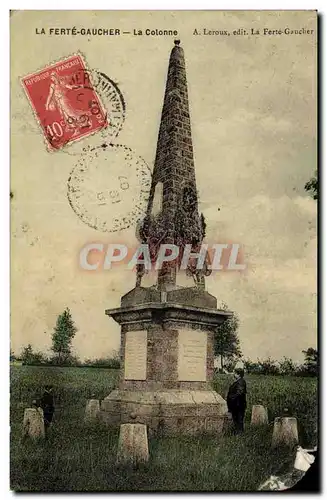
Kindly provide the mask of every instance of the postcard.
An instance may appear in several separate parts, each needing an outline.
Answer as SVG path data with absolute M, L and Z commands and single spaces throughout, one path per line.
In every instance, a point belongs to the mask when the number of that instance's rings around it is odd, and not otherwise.
M 10 11 L 11 70 L 11 339 L 10 362 L 11 490 L 20 492 L 235 491 L 282 490 L 295 487 L 313 471 L 318 455 L 317 232 L 318 175 L 317 170 L 317 11 L 16 11 Z

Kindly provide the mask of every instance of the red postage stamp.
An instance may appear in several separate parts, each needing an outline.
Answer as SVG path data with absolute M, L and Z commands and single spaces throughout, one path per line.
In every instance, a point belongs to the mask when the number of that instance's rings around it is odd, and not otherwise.
M 106 112 L 93 86 L 82 56 L 78 54 L 58 62 L 39 71 L 22 78 L 22 83 L 29 100 L 44 134 L 47 143 L 50 150 L 58 150 L 66 144 L 92 134 L 108 125 Z

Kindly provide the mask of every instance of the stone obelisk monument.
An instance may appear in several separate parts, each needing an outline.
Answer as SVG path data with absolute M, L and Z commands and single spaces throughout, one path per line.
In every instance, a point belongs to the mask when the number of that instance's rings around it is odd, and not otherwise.
M 223 398 L 212 389 L 214 366 L 213 340 L 215 330 L 231 313 L 217 309 L 217 299 L 205 290 L 205 277 L 210 273 L 206 264 L 201 270 L 196 270 L 196 262 L 190 260 L 186 270 L 181 269 L 181 262 L 177 259 L 173 262 L 167 262 L 156 272 L 148 274 L 140 263 L 137 268 L 136 287 L 121 298 L 121 307 L 105 312 L 121 325 L 121 370 L 119 386 L 102 401 L 100 414 L 103 420 L 112 425 L 135 422 L 147 424 L 149 433 L 164 435 L 195 434 L 204 432 L 221 433 L 227 418 L 227 405 Z M 140 242 L 149 245 L 151 256 L 155 261 L 161 244 L 175 244 L 182 250 L 188 245 L 194 253 L 198 251 L 205 235 L 204 217 L 199 213 L 196 186 L 184 53 L 177 39 L 170 56 L 151 190 L 146 216 L 138 228 Z

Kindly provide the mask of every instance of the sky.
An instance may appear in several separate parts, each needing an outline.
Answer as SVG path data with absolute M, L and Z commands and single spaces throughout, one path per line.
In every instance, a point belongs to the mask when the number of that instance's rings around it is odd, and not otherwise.
M 177 30 L 185 55 L 199 206 L 207 221 L 207 243 L 235 242 L 243 246 L 247 271 L 213 273 L 206 281 L 207 290 L 238 314 L 240 321 L 239 336 L 244 357 L 281 359 L 284 355 L 301 362 L 303 349 L 316 345 L 316 220 L 317 204 L 303 188 L 316 169 L 317 112 L 316 79 L 316 20 L 314 12 L 85 12 L 14 12 L 11 20 L 11 226 L 11 348 L 16 352 L 29 343 L 37 350 L 48 351 L 57 316 L 68 306 L 78 329 L 74 341 L 74 352 L 82 358 L 105 357 L 119 349 L 120 335 L 119 326 L 104 314 L 105 309 L 119 307 L 121 296 L 134 287 L 135 276 L 120 267 L 94 273 L 81 270 L 78 263 L 79 250 L 88 242 L 137 244 L 134 226 L 118 232 L 103 232 L 90 227 L 72 210 L 67 198 L 67 180 L 80 159 L 83 147 L 100 146 L 103 138 L 99 133 L 53 153 L 47 151 L 44 138 L 20 82 L 20 78 L 80 51 L 89 67 L 103 72 L 116 82 L 126 102 L 125 123 L 114 143 L 132 149 L 134 157 L 139 156 L 153 169 L 168 62 L 174 36 L 133 36 L 133 30 L 158 29 Z M 135 176 L 124 163 L 119 164 L 118 148 L 113 148 L 88 180 L 88 190 L 110 190 L 122 173 L 127 176 L 134 190 L 132 195 L 125 194 L 120 207 L 109 205 L 100 213 L 110 223 L 114 217 L 123 217 L 132 210 L 139 187 Z M 117 36 L 48 35 L 49 27 L 79 28 L 119 28 L 132 34 Z M 260 29 L 261 35 L 203 35 L 203 29 L 212 30 Z M 264 36 L 264 27 L 272 29 L 314 29 L 314 34 Z M 47 35 L 36 34 L 44 26 Z M 202 34 L 193 35 L 195 28 Z

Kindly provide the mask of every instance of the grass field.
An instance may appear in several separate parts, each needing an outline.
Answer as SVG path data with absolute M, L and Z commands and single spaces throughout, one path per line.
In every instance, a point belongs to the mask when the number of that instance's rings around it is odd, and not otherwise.
M 291 415 L 298 417 L 300 445 L 309 446 L 316 444 L 317 400 L 317 379 L 305 378 L 254 376 L 247 376 L 248 394 L 248 408 L 246 416 L 246 432 L 241 436 L 226 436 L 219 438 L 200 437 L 196 438 L 153 438 L 149 440 L 150 458 L 149 465 L 135 469 L 120 468 L 114 464 L 118 437 L 117 431 L 99 425 L 87 428 L 83 425 L 83 413 L 86 401 L 94 393 L 101 400 L 115 387 L 118 374 L 116 370 L 88 368 L 24 367 L 11 366 L 11 489 L 18 491 L 254 491 L 265 478 L 281 469 L 287 469 L 293 461 L 293 455 L 286 450 L 271 451 L 270 446 L 273 418 L 281 413 L 286 406 Z M 30 405 L 31 401 L 42 394 L 44 385 L 49 383 L 54 386 L 56 413 L 54 423 L 47 441 L 42 443 L 21 442 L 21 430 L 24 408 Z M 260 399 L 268 408 L 270 424 L 262 429 L 253 429 L 248 426 L 252 404 L 256 404 Z M 215 388 L 224 398 L 231 379 L 229 375 L 218 375 L 215 380 Z

